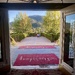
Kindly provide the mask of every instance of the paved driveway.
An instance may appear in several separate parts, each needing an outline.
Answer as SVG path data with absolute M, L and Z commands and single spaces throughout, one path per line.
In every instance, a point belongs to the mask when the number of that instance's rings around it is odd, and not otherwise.
M 24 39 L 18 43 L 16 43 L 18 44 L 14 47 L 11 46 L 11 52 L 10 50 L 11 58 L 11 65 L 13 68 L 12 64 L 13 65 L 19 53 L 20 54 L 47 54 L 54 53 L 60 60 L 60 47 L 55 43 L 51 43 L 51 41 L 44 37 L 28 37 Z M 26 46 L 27 45 L 55 45 L 55 48 L 51 49 L 46 49 L 48 48 L 44 49 L 18 49 L 20 45 L 21 46 Z

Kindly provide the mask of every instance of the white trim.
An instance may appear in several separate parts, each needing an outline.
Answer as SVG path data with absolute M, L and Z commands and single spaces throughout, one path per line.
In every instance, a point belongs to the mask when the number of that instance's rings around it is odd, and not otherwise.
M 64 62 L 63 61 L 61 65 L 71 74 L 73 74 L 73 68 Z
M 62 13 L 64 13 L 64 17 L 63 15 L 64 20 L 62 25 L 65 26 L 64 22 L 65 24 L 65 16 L 70 14 L 74 14 L 75 12 L 75 4 L 72 5 L 67 7 L 61 10 Z M 73 75 L 73 71 L 75 74 L 75 50 L 74 53 L 74 64 L 73 62 L 74 67 L 73 68 L 63 61 L 62 61 L 62 65 L 67 71 Z M 63 41 L 64 37 L 62 40 Z M 64 57 L 64 52 L 63 55 Z M 63 60 L 65 59 L 61 59 Z M 64 28 L 63 27 L 63 29 L 64 29 Z M 63 33 L 64 35 L 64 32 Z M 63 44 L 64 44 L 65 43 L 63 43 Z M 74 44 L 75 44 L 75 43 L 74 42 Z M 63 47 L 62 46 L 62 48 L 63 48 Z M 63 49 L 62 50 L 63 52 Z

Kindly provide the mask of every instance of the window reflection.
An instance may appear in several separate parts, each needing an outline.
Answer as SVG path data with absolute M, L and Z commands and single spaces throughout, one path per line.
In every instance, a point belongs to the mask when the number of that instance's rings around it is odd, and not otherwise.
M 73 63 L 74 53 L 74 34 L 75 20 L 75 14 L 70 14 L 72 15 L 67 15 L 66 18 L 65 33 L 65 37 L 64 46 L 64 61 L 68 64 L 73 67 Z
M 69 58 L 73 58 L 74 56 L 74 51 L 73 53 L 74 49 L 73 51 L 74 46 L 73 42 L 74 36 L 74 31 L 75 19 L 75 14 L 70 15 L 66 16 L 66 25 L 68 30 L 67 31 L 69 32 L 66 32 L 70 34 L 69 39 L 70 37 L 69 42 Z M 68 24 L 68 25 L 67 26 L 67 24 Z

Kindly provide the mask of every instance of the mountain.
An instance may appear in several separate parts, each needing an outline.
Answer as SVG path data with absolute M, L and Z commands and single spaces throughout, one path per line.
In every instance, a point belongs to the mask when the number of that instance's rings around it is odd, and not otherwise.
M 43 16 L 37 15 L 33 15 L 28 17 L 31 19 L 32 27 L 35 28 L 40 27 L 42 23 L 43 19 Z
M 33 15 L 28 17 L 35 20 L 38 22 L 42 22 L 43 20 L 43 16 L 37 15 Z
M 37 15 L 31 15 L 33 16 L 29 16 L 29 17 L 31 21 L 33 29 L 34 28 L 40 27 L 42 23 L 43 19 L 43 16 Z M 9 24 L 9 28 L 11 28 L 13 23 L 14 22 L 10 22 Z

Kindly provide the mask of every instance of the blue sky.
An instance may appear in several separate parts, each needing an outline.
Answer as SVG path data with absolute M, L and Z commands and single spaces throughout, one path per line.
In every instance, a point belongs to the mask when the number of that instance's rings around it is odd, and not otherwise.
M 71 23 L 74 21 L 75 21 L 75 14 L 70 14 L 72 15 L 67 15 L 66 18 L 66 22 Z
M 20 10 L 16 11 L 15 10 L 11 11 L 11 9 L 8 13 L 9 17 L 9 22 L 12 22 L 16 16 L 19 12 L 25 13 L 29 16 L 34 15 L 39 15 L 44 16 L 46 13 L 47 12 L 43 10 L 41 11 L 35 10 L 37 11 L 32 10 L 28 10 L 24 11 L 21 10 L 20 12 Z

